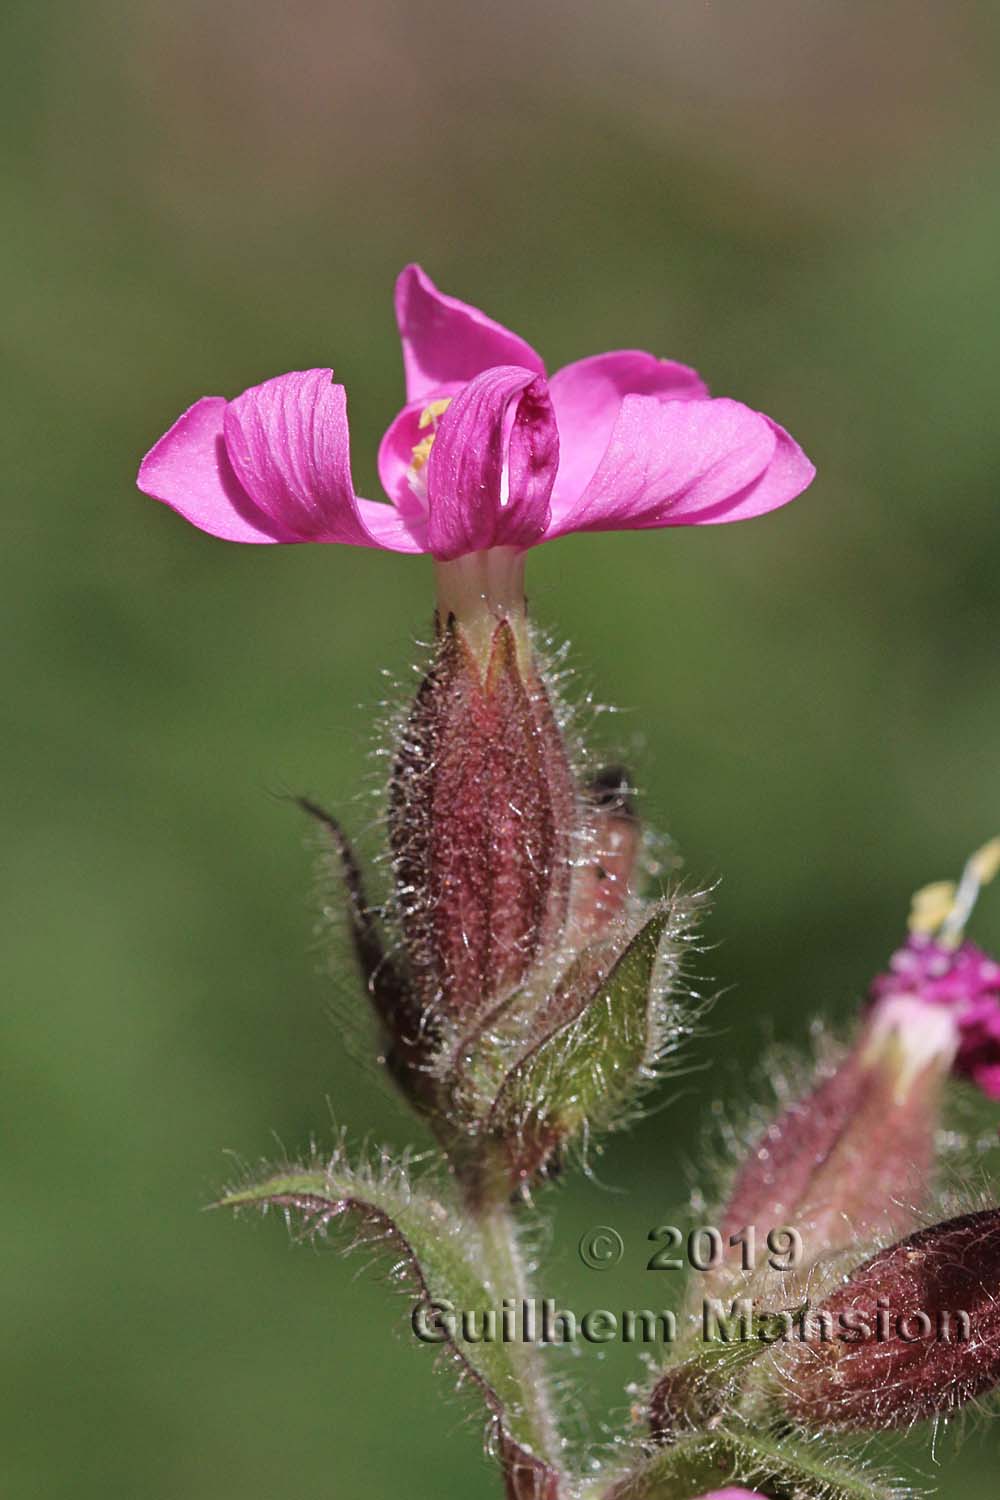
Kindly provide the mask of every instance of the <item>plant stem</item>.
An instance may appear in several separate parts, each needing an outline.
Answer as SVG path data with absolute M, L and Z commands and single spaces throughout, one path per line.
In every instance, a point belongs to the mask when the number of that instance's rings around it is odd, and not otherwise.
M 519 1311 L 531 1293 L 512 1215 L 507 1205 L 494 1203 L 477 1211 L 475 1217 L 483 1248 L 485 1276 L 498 1303 L 505 1298 L 513 1298 Z M 523 1406 L 523 1423 L 532 1435 L 532 1445 L 536 1456 L 555 1469 L 559 1468 L 561 1458 L 558 1432 L 549 1397 L 547 1378 L 539 1352 L 533 1342 L 517 1339 L 509 1346 L 511 1359 L 519 1375 Z

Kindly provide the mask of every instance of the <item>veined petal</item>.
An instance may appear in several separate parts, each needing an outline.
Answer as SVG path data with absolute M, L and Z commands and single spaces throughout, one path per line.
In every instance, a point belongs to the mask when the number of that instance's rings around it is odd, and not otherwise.
M 550 392 L 560 433 L 561 455 L 552 501 L 557 514 L 577 501 L 595 473 L 606 450 L 624 397 L 631 394 L 652 396 L 661 401 L 704 399 L 710 394 L 697 372 L 687 366 L 634 350 L 620 350 L 585 358 L 561 368 L 550 379 Z
M 226 540 L 247 543 L 271 543 L 297 540 L 257 506 L 243 488 L 230 463 L 223 438 L 223 424 L 227 401 L 220 397 L 204 397 L 188 409 L 159 440 L 141 462 L 137 483 L 141 491 L 167 504 L 203 531 Z
M 594 476 L 579 499 L 555 514 L 546 537 L 578 530 L 631 529 L 743 519 L 783 505 L 804 489 L 815 471 L 789 438 L 766 417 L 730 399 L 661 402 L 652 396 L 625 396 L 607 448 Z
M 774 454 L 765 472 L 740 495 L 722 503 L 715 511 L 704 511 L 692 518 L 698 524 L 712 524 L 751 519 L 783 506 L 799 495 L 811 484 L 816 472 L 815 467 L 791 436 L 778 424 L 764 414 L 759 414 L 772 430 L 776 443 Z M 684 524 L 687 518 L 682 516 L 676 524 Z
M 225 414 L 224 432 L 228 456 L 241 483 L 263 511 L 302 540 L 365 540 L 355 511 L 344 388 L 333 384 L 331 369 L 317 369 L 283 375 L 251 388 L 229 404 Z
M 551 491 L 558 464 L 559 439 L 545 380 L 526 369 L 508 366 L 487 370 L 468 382 L 441 416 L 427 464 L 428 532 L 429 550 L 441 561 L 495 546 L 528 547 L 541 540 L 549 521 Z
M 289 540 L 337 542 L 415 552 L 424 550 L 422 539 L 393 508 L 357 498 L 351 474 L 345 388 L 332 382 L 332 370 L 318 369 L 278 377 L 246 391 L 227 406 L 224 415 L 225 446 L 231 466 L 244 490 L 275 526 L 283 528 Z
M 464 383 L 488 368 L 504 365 L 517 365 L 542 375 L 545 367 L 539 355 L 520 337 L 468 304 L 441 292 L 418 265 L 408 265 L 401 273 L 396 283 L 395 310 L 403 351 L 407 403 L 426 399 L 444 385 Z

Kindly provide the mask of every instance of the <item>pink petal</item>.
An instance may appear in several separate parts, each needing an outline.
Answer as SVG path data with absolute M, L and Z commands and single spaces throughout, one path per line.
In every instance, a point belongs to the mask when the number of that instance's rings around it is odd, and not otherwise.
M 402 515 L 394 506 L 358 497 L 355 502 L 358 517 L 366 539 L 358 544 L 409 554 L 419 554 L 428 552 L 426 521 Z M 329 539 L 340 541 L 349 539 L 337 537 Z
M 338 542 L 412 552 L 424 550 L 422 537 L 393 508 L 358 499 L 352 483 L 345 388 L 333 383 L 330 369 L 319 369 L 280 376 L 246 391 L 227 406 L 223 420 L 226 449 L 237 478 L 261 511 L 292 540 Z
M 427 399 L 444 385 L 464 383 L 491 366 L 516 365 L 544 375 L 544 365 L 539 355 L 525 341 L 475 308 L 440 292 L 418 265 L 408 265 L 397 279 L 395 298 L 396 316 L 402 343 L 407 403 Z
M 764 416 L 730 399 L 661 402 L 653 396 L 625 396 L 609 444 L 594 476 L 579 500 L 554 514 L 547 537 L 577 530 L 630 529 L 742 519 L 773 509 L 801 492 L 815 471 L 784 432 Z
M 239 482 L 228 458 L 223 437 L 223 421 L 227 402 L 221 397 L 205 397 L 188 409 L 146 455 L 139 469 L 138 486 L 143 492 L 171 506 L 186 519 L 208 533 L 227 540 L 248 543 L 268 543 L 295 540 L 254 504 Z
M 332 370 L 320 369 L 287 374 L 251 388 L 229 404 L 225 414 L 224 433 L 230 461 L 245 490 L 271 518 L 301 540 L 364 540 L 355 511 L 344 388 L 332 384 Z
M 593 476 L 608 445 L 624 396 L 631 394 L 654 396 L 661 401 L 707 398 L 708 390 L 696 372 L 688 367 L 640 351 L 622 350 L 585 358 L 560 369 L 551 377 L 550 390 L 560 434 L 561 458 L 551 504 L 557 513 L 577 500 Z
M 558 433 L 545 379 L 524 368 L 504 367 L 487 370 L 468 382 L 441 416 L 427 465 L 428 527 L 429 550 L 441 560 L 494 546 L 529 547 L 541 539 L 550 518 L 549 500 L 558 463 Z
M 698 524 L 712 524 L 751 519 L 783 506 L 799 495 L 811 484 L 816 472 L 815 467 L 787 432 L 766 415 L 760 414 L 775 435 L 776 445 L 774 455 L 764 474 L 741 495 L 722 504 L 715 513 L 704 512 L 694 518 Z

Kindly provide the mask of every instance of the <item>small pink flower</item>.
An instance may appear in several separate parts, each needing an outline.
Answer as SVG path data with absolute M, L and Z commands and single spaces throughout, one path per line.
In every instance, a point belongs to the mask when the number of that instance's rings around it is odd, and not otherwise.
M 966 941 L 954 948 L 928 934 L 915 933 L 891 957 L 889 971 L 876 977 L 870 989 L 871 999 L 879 1001 L 903 995 L 948 1012 L 958 1029 L 958 1044 L 955 1071 L 969 1078 L 991 1098 L 1000 1099 L 1000 965 L 974 943 Z
M 715 523 L 755 517 L 791 501 L 809 485 L 815 469 L 791 438 L 769 418 L 731 399 L 712 399 L 694 370 L 638 351 L 618 351 L 579 360 L 546 379 L 542 359 L 526 342 L 479 311 L 438 291 L 419 267 L 409 266 L 396 283 L 396 310 L 403 349 L 407 402 L 382 439 L 378 467 L 390 504 L 358 497 L 352 481 L 345 391 L 328 368 L 287 374 L 253 387 L 232 401 L 208 396 L 193 404 L 147 454 L 140 468 L 138 486 L 210 534 L 241 543 L 339 542 L 451 559 L 497 547 L 522 550 L 568 532 Z
M 968 859 L 959 882 L 938 881 L 917 891 L 912 901 L 909 939 L 891 957 L 888 972 L 877 976 L 868 990 L 875 1018 L 888 1007 L 907 1004 L 914 1019 L 910 1029 L 925 1030 L 918 1014 L 951 1026 L 953 1038 L 954 1071 L 971 1079 L 989 1098 L 1000 1099 L 1000 964 L 978 946 L 964 939 L 965 928 L 983 887 L 1000 875 L 1000 838 L 992 839 Z

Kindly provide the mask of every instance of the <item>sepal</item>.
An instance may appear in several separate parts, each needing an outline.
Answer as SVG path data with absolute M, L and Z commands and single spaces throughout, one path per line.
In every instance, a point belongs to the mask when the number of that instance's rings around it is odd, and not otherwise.
M 389 825 L 397 899 L 411 971 L 423 1008 L 468 1021 L 517 988 L 532 968 L 556 946 L 565 921 L 569 890 L 575 801 L 569 767 L 544 687 L 533 666 L 525 632 L 506 618 L 494 624 L 481 651 L 475 637 L 452 615 L 442 621 L 434 661 L 419 690 L 401 738 L 391 779 Z
M 422 1015 L 417 997 L 404 971 L 385 947 L 376 911 L 368 902 L 359 862 L 339 821 L 309 798 L 298 797 L 298 806 L 318 824 L 322 837 L 324 880 L 335 892 L 345 916 L 349 937 L 361 976 L 378 1021 L 386 1066 L 399 1088 L 419 1111 L 434 1111 L 439 1103 L 430 1064 L 436 1042 L 432 1019 Z
M 749 1489 L 750 1495 L 793 1497 L 797 1500 L 910 1500 L 913 1491 L 861 1461 L 843 1460 L 808 1443 L 792 1441 L 787 1432 L 735 1420 L 710 1432 L 684 1437 L 676 1445 L 639 1455 L 632 1469 L 603 1491 L 602 1500 L 708 1500 L 735 1487 L 738 1495 Z
M 677 967 L 678 912 L 669 902 L 663 902 L 626 944 L 591 990 L 578 999 L 572 1013 L 560 1015 L 558 1006 L 542 1034 L 504 1076 L 488 1114 L 488 1133 L 505 1144 L 514 1183 L 535 1176 L 550 1155 L 585 1128 L 599 1131 L 613 1125 L 653 1075 L 655 1064 L 684 1028 L 663 999 Z M 585 955 L 577 962 L 577 976 L 596 960 L 596 955 Z M 571 977 L 566 993 L 572 1000 L 575 988 Z
M 736 1410 L 742 1388 L 754 1365 L 768 1351 L 767 1330 L 772 1314 L 750 1314 L 749 1337 L 733 1342 L 718 1340 L 704 1342 L 696 1352 L 666 1368 L 655 1382 L 648 1401 L 648 1426 L 654 1442 L 670 1444 L 679 1441 L 684 1435 L 713 1425 L 724 1412 Z

